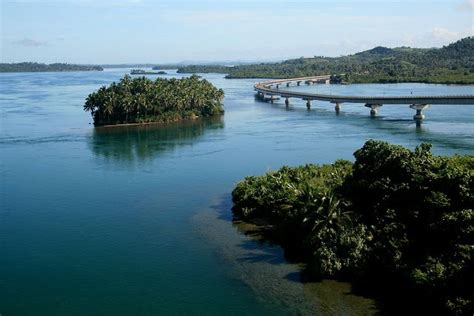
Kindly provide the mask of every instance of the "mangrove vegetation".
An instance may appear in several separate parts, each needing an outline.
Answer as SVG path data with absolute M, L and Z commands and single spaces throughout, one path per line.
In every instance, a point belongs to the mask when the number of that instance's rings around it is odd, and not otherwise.
M 297 167 L 284 167 L 275 172 L 270 172 L 262 176 L 251 176 L 238 183 L 232 194 L 234 205 L 233 210 L 235 218 L 258 223 L 265 223 L 269 236 L 284 247 L 287 253 L 307 263 L 307 273 L 314 278 L 334 278 L 352 281 L 356 289 L 374 295 L 392 311 L 405 308 L 411 312 L 418 311 L 428 314 L 432 310 L 435 314 L 472 315 L 474 311 L 473 299 L 474 285 L 474 156 L 443 157 L 432 155 L 430 144 L 422 144 L 413 151 L 400 146 L 372 140 L 355 152 L 355 163 L 341 160 L 329 165 L 308 165 Z
M 468 37 L 444 47 L 425 49 L 405 47 L 394 48 L 378 47 L 351 55 L 339 57 L 329 57 L 317 56 L 309 58 L 302 58 L 288 60 L 276 63 L 265 63 L 246 65 L 240 65 L 231 67 L 211 65 L 191 65 L 178 68 L 178 72 L 185 73 L 200 73 L 215 72 L 227 74 L 227 78 L 289 78 L 320 75 L 333 75 L 346 83 L 386 83 L 409 82 L 474 84 L 474 37 Z
M 90 112 L 96 126 L 135 123 L 164 122 L 172 122 L 203 117 L 213 117 L 224 113 L 222 102 L 224 95 L 223 89 L 218 89 L 206 80 L 202 80 L 196 75 L 181 79 L 166 79 L 160 78 L 153 80 L 144 77 L 132 78 L 127 74 L 118 83 L 114 82 L 109 86 L 103 86 L 97 91 L 90 94 L 87 98 L 83 110 Z

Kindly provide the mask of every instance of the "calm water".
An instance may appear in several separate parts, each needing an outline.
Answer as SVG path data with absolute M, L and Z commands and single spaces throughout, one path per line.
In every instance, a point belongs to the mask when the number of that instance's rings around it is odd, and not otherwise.
M 89 115 L 81 110 L 88 93 L 123 76 L 127 68 L 102 72 L 76 73 L 0 74 L 0 314 L 5 315 L 87 315 L 230 314 L 368 314 L 376 309 L 373 301 L 350 294 L 350 285 L 332 281 L 300 283 L 300 266 L 285 262 L 281 249 L 244 234 L 250 227 L 231 223 L 230 193 L 236 182 L 246 175 L 259 174 L 286 164 L 327 163 L 339 158 L 352 159 L 352 153 L 370 138 L 381 139 L 413 148 L 421 142 L 430 141 L 436 154 L 474 153 L 474 106 L 434 106 L 426 111 L 427 120 L 419 127 L 411 120 L 414 111 L 405 106 L 388 105 L 381 108 L 379 117 L 371 120 L 368 109 L 360 105 L 344 104 L 341 115 L 336 116 L 331 105 L 316 102 L 308 113 L 302 101 L 293 101 L 289 111 L 280 102 L 272 105 L 254 101 L 253 80 L 226 80 L 220 75 L 203 75 L 226 92 L 226 114 L 222 119 L 177 125 L 94 129 Z M 473 93 L 473 87 L 413 84 L 392 85 L 313 86 L 300 89 L 317 89 L 332 93 L 367 93 L 460 94 Z

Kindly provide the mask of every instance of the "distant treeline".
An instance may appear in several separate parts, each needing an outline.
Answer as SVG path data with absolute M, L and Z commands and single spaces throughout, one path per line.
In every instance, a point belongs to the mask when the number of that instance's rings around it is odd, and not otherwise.
M 103 86 L 97 91 L 90 94 L 87 98 L 83 110 L 91 112 L 95 125 L 109 125 L 133 123 L 162 122 L 173 122 L 202 117 L 211 117 L 220 115 L 224 113 L 222 102 L 224 95 L 223 89 L 218 89 L 206 80 L 200 80 L 198 76 L 194 75 L 190 77 L 181 79 L 161 79 L 151 80 L 143 76 L 132 79 L 129 75 L 125 75 L 118 83 L 114 82 L 109 86 Z
M 51 72 L 74 71 L 101 71 L 104 69 L 100 66 L 86 65 L 79 65 L 63 63 L 59 63 L 47 64 L 31 62 L 24 62 L 20 63 L 0 63 L 0 72 Z
M 266 63 L 229 67 L 212 65 L 208 66 L 202 65 L 187 66 L 177 69 L 181 73 L 203 73 L 214 72 L 228 74 L 226 78 L 286 78 L 329 74 L 338 76 L 340 80 L 350 83 L 386 83 L 409 82 L 446 83 L 474 84 L 474 37 L 468 37 L 441 48 L 423 49 L 406 47 L 392 48 L 378 47 L 352 55 L 334 58 L 317 56 L 310 58 L 299 58 L 276 63 Z
M 182 64 L 180 65 L 176 65 L 170 64 L 168 65 L 156 65 L 152 67 L 153 70 L 157 70 L 170 69 L 177 69 L 183 66 Z
M 190 66 L 185 66 L 178 68 L 178 73 L 222 73 L 227 74 L 231 72 L 231 71 L 236 68 L 231 66 L 213 65 L 188 65 Z

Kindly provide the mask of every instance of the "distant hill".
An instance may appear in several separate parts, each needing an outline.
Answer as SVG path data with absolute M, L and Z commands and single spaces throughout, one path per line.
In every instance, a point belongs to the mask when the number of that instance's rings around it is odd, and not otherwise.
M 228 74 L 226 78 L 285 78 L 316 75 L 331 74 L 336 81 L 343 81 L 351 83 L 382 83 L 405 82 L 451 83 L 468 84 L 474 84 L 474 37 L 467 37 L 449 45 L 439 48 L 424 49 L 405 47 L 394 48 L 378 47 L 351 55 L 334 58 L 318 56 L 310 58 L 299 58 L 276 63 L 264 63 L 229 67 L 212 65 L 208 66 L 202 65 L 181 67 L 178 72 L 184 73 L 207 72 L 216 72 Z
M 0 63 L 0 72 L 52 72 L 75 71 L 101 71 L 104 69 L 100 66 L 86 65 L 80 65 L 61 63 L 45 64 L 41 63 L 27 62 L 20 63 Z

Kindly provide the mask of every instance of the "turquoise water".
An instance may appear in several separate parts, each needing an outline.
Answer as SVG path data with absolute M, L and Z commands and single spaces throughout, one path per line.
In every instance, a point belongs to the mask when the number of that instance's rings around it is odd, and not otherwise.
M 242 314 L 261 315 L 370 313 L 376 309 L 374 301 L 350 294 L 350 285 L 331 281 L 319 283 L 300 283 L 300 265 L 286 262 L 280 248 L 244 234 L 248 227 L 231 223 L 230 193 L 236 182 L 246 175 L 262 173 L 285 164 L 328 163 L 340 158 L 352 159 L 352 153 L 370 138 L 381 139 L 413 148 L 421 142 L 430 141 L 436 154 L 474 153 L 474 106 L 433 106 L 425 112 L 427 119 L 420 127 L 412 121 L 413 111 L 406 106 L 383 106 L 375 120 L 369 117 L 368 109 L 356 104 L 344 104 L 341 114 L 336 116 L 332 105 L 315 102 L 311 111 L 307 111 L 302 101 L 293 100 L 289 110 L 282 103 L 268 104 L 255 101 L 253 89 L 254 80 L 225 80 L 221 74 L 202 75 L 225 91 L 225 116 L 221 119 L 180 124 L 94 129 L 89 115 L 81 110 L 88 93 L 123 76 L 129 69 L 115 69 L 102 72 L 0 74 L 1 122 L 0 153 L 0 315 L 79 315 Z M 301 89 L 343 90 L 347 94 L 387 91 L 396 94 L 464 94 L 473 92 L 473 86 L 399 84 L 392 85 L 312 86 Z

